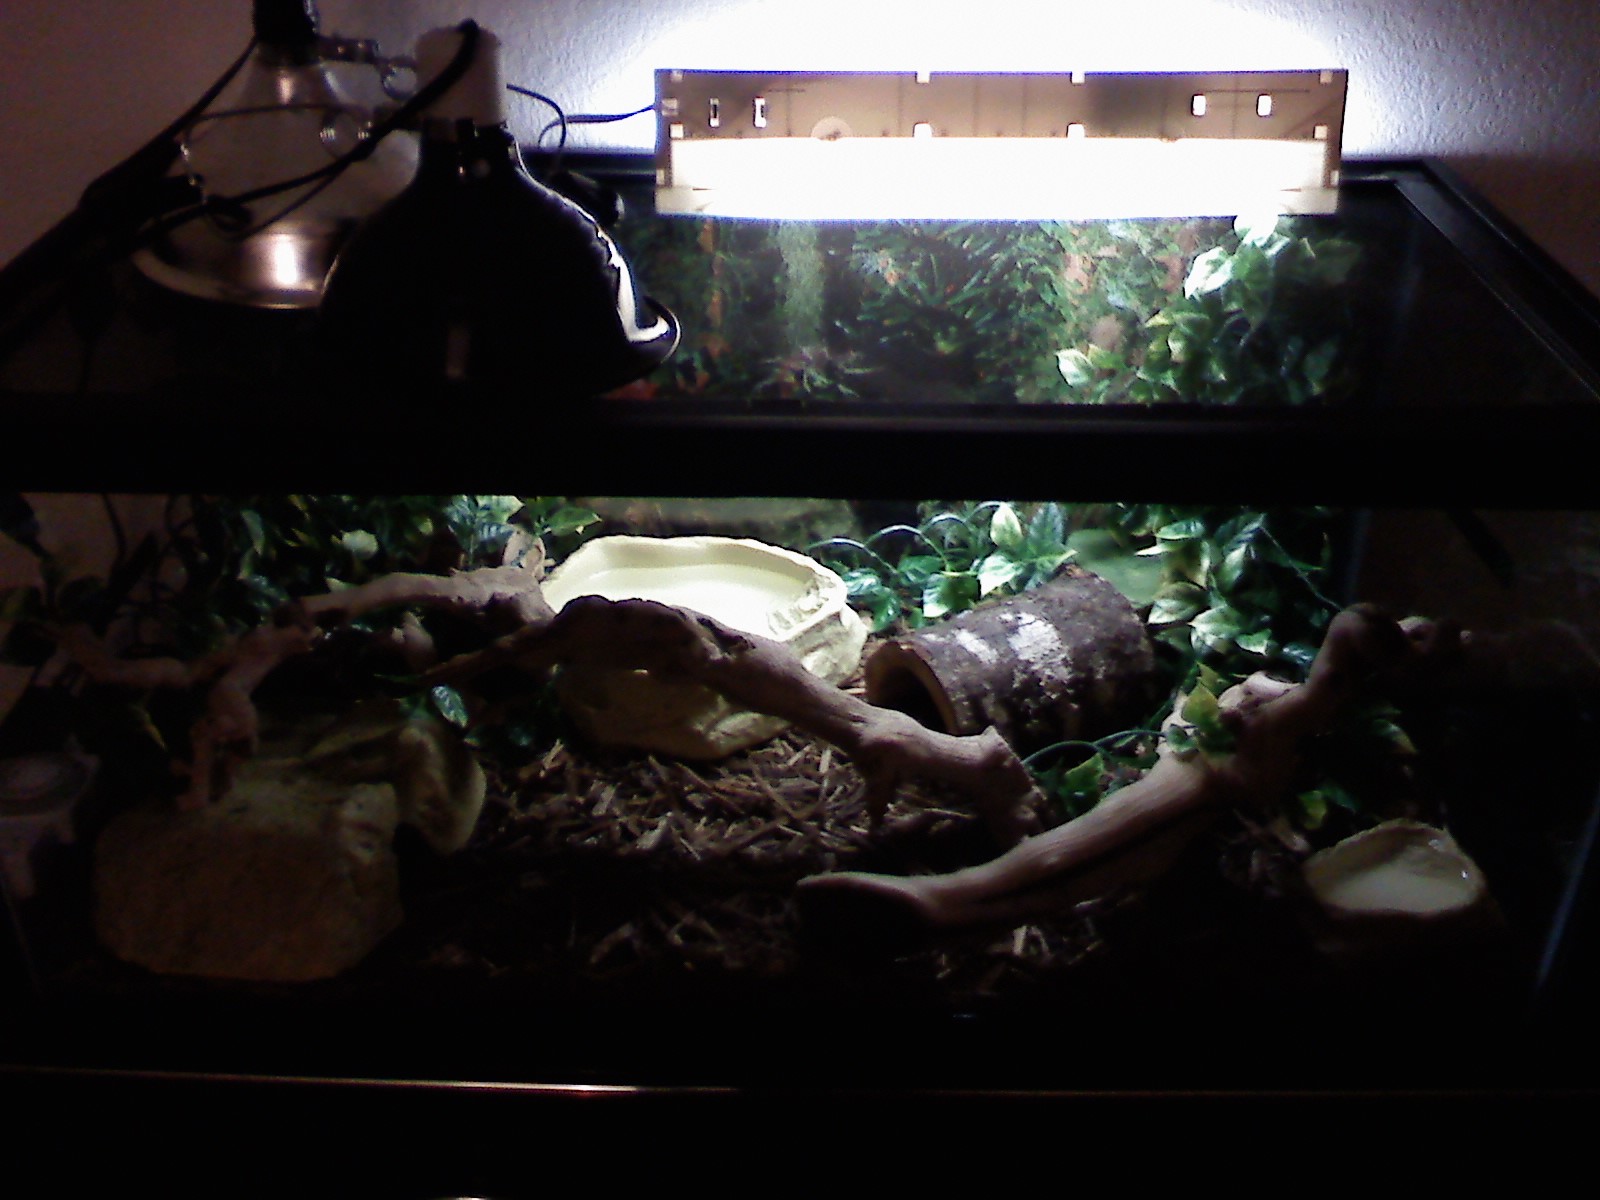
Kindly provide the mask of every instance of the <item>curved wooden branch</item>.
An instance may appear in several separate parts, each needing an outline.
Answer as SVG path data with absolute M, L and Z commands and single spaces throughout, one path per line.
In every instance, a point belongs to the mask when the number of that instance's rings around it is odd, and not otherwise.
M 929 730 L 904 713 L 875 707 L 815 676 L 788 648 L 767 638 L 735 631 L 697 612 L 646 600 L 613 600 L 581 596 L 548 621 L 524 628 L 479 651 L 447 662 L 425 676 L 425 683 L 458 683 L 497 666 L 512 664 L 531 670 L 566 664 L 649 670 L 663 678 L 696 682 L 747 708 L 781 718 L 831 743 L 853 759 L 866 780 L 868 812 L 879 821 L 902 781 L 915 778 L 950 786 L 970 798 L 996 837 L 1006 846 L 1041 828 L 1038 792 L 1027 769 L 993 729 L 974 736 L 955 736 Z
M 440 609 L 480 618 L 495 628 L 523 628 L 548 621 L 550 614 L 539 587 L 543 554 L 534 549 L 521 565 L 483 568 L 444 575 L 391 574 L 348 589 L 302 598 L 287 606 L 276 625 L 260 627 L 231 640 L 201 658 L 187 662 L 171 657 L 119 658 L 85 626 L 73 625 L 59 632 L 59 649 L 94 681 L 110 686 L 140 690 L 206 688 L 205 713 L 191 725 L 191 760 L 175 766 L 190 782 L 178 802 L 181 808 L 197 808 L 228 790 L 239 763 L 257 749 L 259 719 L 252 696 L 258 686 L 282 661 L 310 651 L 320 638 L 320 625 L 339 623 L 376 610 L 395 607 Z M 401 626 L 398 645 L 415 667 L 432 665 L 426 634 L 414 620 Z
M 317 629 L 306 625 L 260 627 L 239 638 L 228 666 L 212 683 L 206 695 L 206 712 L 191 726 L 192 761 L 188 769 L 190 784 L 178 801 L 180 808 L 197 809 L 227 791 L 240 763 L 256 751 L 259 739 L 259 717 L 251 695 L 269 673 L 287 659 L 311 651 L 319 636 Z
M 395 607 L 437 609 L 485 619 L 493 629 L 512 630 L 547 619 L 551 614 L 540 589 L 542 556 L 536 552 L 522 564 L 480 568 L 441 575 L 396 572 L 359 585 L 298 600 L 294 606 L 309 619 L 321 623 L 339 623 L 375 611 Z
M 1300 747 L 1306 738 L 1329 727 L 1345 706 L 1362 694 L 1417 673 L 1433 656 L 1450 653 L 1454 640 L 1403 627 L 1371 607 L 1357 606 L 1337 615 L 1304 684 L 1295 686 L 1258 675 L 1223 695 L 1221 717 L 1235 735 L 1235 749 L 1229 755 L 1181 757 L 1169 749 L 1144 777 L 1112 794 L 1087 814 L 1024 841 L 989 863 L 942 875 L 901 877 L 849 871 L 810 877 L 799 883 L 801 908 L 817 913 L 854 912 L 857 921 L 872 913 L 920 929 L 944 929 L 1020 920 L 1060 911 L 1063 906 L 1149 880 L 1170 865 L 1187 841 L 1230 805 L 1264 809 L 1278 801 L 1300 763 Z

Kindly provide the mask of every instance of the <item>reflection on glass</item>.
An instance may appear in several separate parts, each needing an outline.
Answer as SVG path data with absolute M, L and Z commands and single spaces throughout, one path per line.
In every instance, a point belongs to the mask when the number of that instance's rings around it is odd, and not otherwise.
M 1353 303 L 1359 273 L 1372 257 L 1329 219 L 1259 218 L 1089 222 L 751 222 L 669 218 L 635 223 L 626 236 L 642 272 L 684 322 L 685 338 L 676 360 L 631 394 L 732 399 L 878 400 L 910 403 L 1302 405 L 1337 402 L 1355 389 L 1363 331 Z

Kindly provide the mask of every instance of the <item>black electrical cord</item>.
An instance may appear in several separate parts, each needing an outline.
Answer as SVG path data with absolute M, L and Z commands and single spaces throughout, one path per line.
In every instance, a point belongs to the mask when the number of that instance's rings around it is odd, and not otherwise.
M 603 114 L 579 114 L 569 115 L 567 119 L 571 124 L 597 124 L 612 123 L 628 119 L 655 111 L 656 105 L 652 103 L 630 111 L 621 113 Z
M 566 147 L 569 126 L 579 125 L 612 123 L 628 119 L 654 110 L 656 105 L 652 104 L 629 112 L 610 114 L 581 114 L 563 115 L 561 122 L 561 137 L 554 155 L 555 162 L 558 166 Z M 535 146 L 542 144 L 544 138 L 555 125 L 553 121 L 541 130 Z
M 561 157 L 566 148 L 570 127 L 579 125 L 614 123 L 654 111 L 656 107 L 654 103 L 627 112 L 603 114 L 567 114 L 559 103 L 547 95 L 520 85 L 507 83 L 507 90 L 543 103 L 555 112 L 556 117 L 541 128 L 534 142 L 535 149 L 541 149 L 546 137 L 554 130 L 559 130 L 559 137 L 552 153 L 552 168 L 559 167 Z
M 556 151 L 558 155 L 565 145 L 569 123 L 576 118 L 569 118 L 560 104 L 549 96 L 524 86 L 508 83 L 505 87 L 511 92 L 536 100 L 552 109 L 556 115 L 555 119 L 542 128 L 536 140 L 536 146 L 541 144 L 551 129 L 560 128 L 560 134 Z
M 90 184 L 81 197 L 79 207 L 93 209 L 118 198 L 124 187 L 134 182 L 128 176 L 152 173 L 162 176 L 180 154 L 181 138 L 184 132 L 200 119 L 206 110 L 243 68 L 257 49 L 258 39 L 252 36 L 240 54 L 196 101 L 135 154 Z
M 442 70 L 370 130 L 354 148 L 324 166 L 296 177 L 261 186 L 235 195 L 209 198 L 192 211 L 176 215 L 180 224 L 201 215 L 211 215 L 237 236 L 247 236 L 267 227 L 309 201 L 351 167 L 371 156 L 384 137 L 405 126 L 463 77 L 475 58 L 481 31 L 476 21 L 466 20 L 456 27 L 462 41 L 455 54 Z M 252 202 L 304 187 L 312 189 L 269 218 L 250 223 L 248 207 Z

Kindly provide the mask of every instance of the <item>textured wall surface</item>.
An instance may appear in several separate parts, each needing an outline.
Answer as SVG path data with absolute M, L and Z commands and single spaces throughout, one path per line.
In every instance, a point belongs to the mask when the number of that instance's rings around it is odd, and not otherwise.
M 1525 0 L 1520 4 L 1463 4 L 1456 0 L 1125 0 L 1109 5 L 1057 0 L 656 0 L 648 6 L 621 0 L 321 0 L 326 30 L 380 38 L 391 50 L 407 50 L 418 31 L 471 15 L 505 39 L 507 78 L 548 92 L 574 112 L 620 112 L 649 103 L 654 66 L 1006 69 L 1139 69 L 1343 66 L 1352 72 L 1345 147 L 1347 155 L 1439 156 L 1457 167 L 1512 219 L 1592 289 L 1600 293 L 1600 71 L 1600 7 L 1591 0 Z M 248 33 L 249 0 L 6 0 L 0 7 L 0 41 L 8 66 L 0 76 L 0 107 L 7 135 L 0 152 L 0 261 L 10 258 L 73 204 L 81 187 L 180 112 L 241 48 Z M 649 144 L 652 125 L 644 118 L 591 129 L 589 141 L 635 149 Z M 530 102 L 511 114 L 520 134 L 534 134 L 547 118 Z

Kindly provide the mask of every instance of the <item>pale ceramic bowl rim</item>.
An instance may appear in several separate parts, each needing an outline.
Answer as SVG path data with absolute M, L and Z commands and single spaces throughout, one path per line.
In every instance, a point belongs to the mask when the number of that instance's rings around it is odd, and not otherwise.
M 752 539 L 705 535 L 666 537 L 621 534 L 599 537 L 581 546 L 554 568 L 543 584 L 544 600 L 557 612 L 577 597 L 600 594 L 587 588 L 585 582 L 606 571 L 627 568 L 645 572 L 690 569 L 723 563 L 740 568 L 754 567 L 793 583 L 792 593 L 774 589 L 773 600 L 797 602 L 813 594 L 818 598 L 803 618 L 783 630 L 781 636 L 789 639 L 824 621 L 836 618 L 847 605 L 847 589 L 842 579 L 830 569 L 798 552 Z M 772 636 L 767 630 L 745 630 Z

